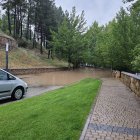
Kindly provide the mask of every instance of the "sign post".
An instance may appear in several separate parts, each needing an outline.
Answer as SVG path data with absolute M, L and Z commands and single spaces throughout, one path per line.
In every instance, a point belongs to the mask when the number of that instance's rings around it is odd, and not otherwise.
M 10 44 L 6 43 L 6 71 L 8 71 L 8 57 L 9 45 Z

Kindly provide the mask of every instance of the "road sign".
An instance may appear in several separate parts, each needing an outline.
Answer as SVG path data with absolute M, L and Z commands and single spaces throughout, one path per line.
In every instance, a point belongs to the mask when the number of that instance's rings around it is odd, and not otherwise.
M 10 51 L 9 50 L 9 43 L 6 43 L 6 52 Z
M 9 47 L 9 43 L 6 43 L 6 71 L 8 71 L 8 53 Z

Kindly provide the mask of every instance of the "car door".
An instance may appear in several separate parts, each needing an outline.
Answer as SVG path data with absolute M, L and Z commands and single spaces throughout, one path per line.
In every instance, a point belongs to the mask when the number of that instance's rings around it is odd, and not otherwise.
M 11 94 L 12 86 L 11 82 L 8 77 L 8 74 L 5 72 L 1 70 L 0 71 L 0 97 L 4 97 L 12 95 Z

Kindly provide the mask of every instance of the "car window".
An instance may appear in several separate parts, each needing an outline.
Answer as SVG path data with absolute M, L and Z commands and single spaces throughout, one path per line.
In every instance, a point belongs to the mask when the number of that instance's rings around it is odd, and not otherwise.
M 8 74 L 5 72 L 1 70 L 0 71 L 0 80 L 7 80 L 8 78 Z
M 16 80 L 16 78 L 9 74 L 8 76 L 8 80 Z

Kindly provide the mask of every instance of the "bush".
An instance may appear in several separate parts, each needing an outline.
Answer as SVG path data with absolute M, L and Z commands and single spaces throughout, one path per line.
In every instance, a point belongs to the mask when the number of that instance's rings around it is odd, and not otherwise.
M 19 47 L 27 48 L 31 48 L 32 46 L 31 42 L 26 40 L 27 39 L 19 39 L 17 40 L 18 44 Z

